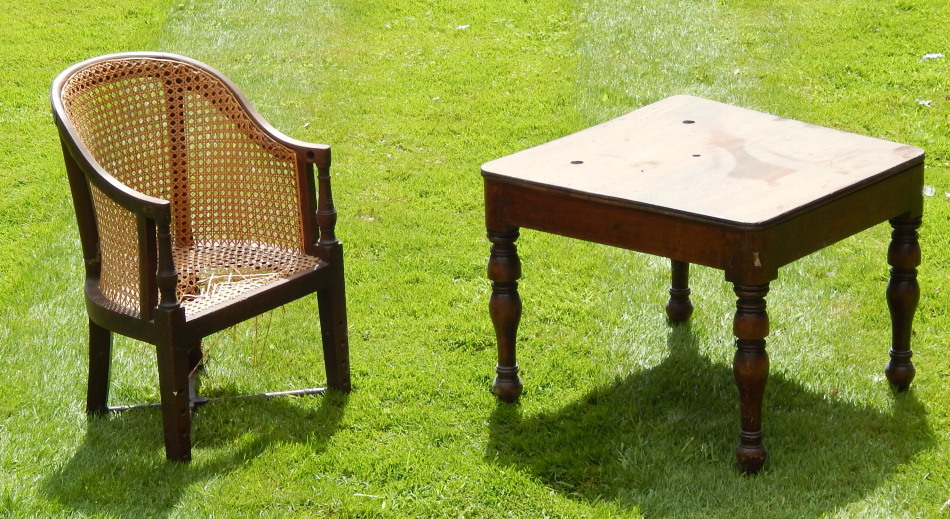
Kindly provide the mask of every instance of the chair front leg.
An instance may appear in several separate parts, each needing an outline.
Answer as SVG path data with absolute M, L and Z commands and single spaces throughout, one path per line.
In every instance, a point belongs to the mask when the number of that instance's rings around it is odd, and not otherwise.
M 86 413 L 91 414 L 105 414 L 108 410 L 108 399 L 111 358 L 112 332 L 89 320 L 89 367 L 87 393 L 87 402 Z
M 351 388 L 348 335 L 344 282 L 342 264 L 342 255 L 337 259 L 338 271 L 330 286 L 317 292 L 321 327 L 322 340 L 328 387 L 346 393 L 350 392 Z
M 186 462 L 191 460 L 191 441 L 190 437 L 191 419 L 191 411 L 189 385 L 190 362 L 189 357 L 190 344 L 185 341 L 169 339 L 160 341 L 156 346 L 157 354 L 166 456 L 169 460 Z

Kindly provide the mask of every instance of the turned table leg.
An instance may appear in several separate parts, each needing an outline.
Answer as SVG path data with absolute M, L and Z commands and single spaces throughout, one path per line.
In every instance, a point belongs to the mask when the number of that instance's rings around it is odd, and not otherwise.
M 517 289 L 517 281 L 521 276 L 521 265 L 514 242 L 519 236 L 518 228 L 510 228 L 504 231 L 488 231 L 488 239 L 493 243 L 488 264 L 488 276 L 492 283 L 492 292 L 489 303 L 489 311 L 496 335 L 498 354 L 497 375 L 493 383 L 493 393 L 504 402 L 515 402 L 522 392 L 522 382 L 518 374 L 519 368 L 516 361 L 516 336 L 522 309 L 522 304 Z
M 689 263 L 676 260 L 671 260 L 671 287 L 669 290 L 670 297 L 666 305 L 666 311 L 669 319 L 674 322 L 682 322 L 687 320 L 691 315 L 693 311 L 693 306 L 689 297 L 691 293 L 689 286 Z
M 769 361 L 765 346 L 765 338 L 770 331 L 765 299 L 770 285 L 746 285 L 734 284 L 734 290 L 737 296 L 737 309 L 734 319 L 734 333 L 736 337 L 736 351 L 734 359 L 734 374 L 740 398 L 741 423 L 736 456 L 740 467 L 744 472 L 753 474 L 759 471 L 766 459 L 767 453 L 762 441 L 763 435 L 761 424 L 762 402 L 769 369 Z
M 915 369 L 911 361 L 912 351 L 910 346 L 913 319 L 919 300 L 920 295 L 916 267 L 921 263 L 921 252 L 919 247 L 917 230 L 921 224 L 921 218 L 898 217 L 889 221 L 893 227 L 892 238 L 888 251 L 888 263 L 892 266 L 886 293 L 892 324 L 892 346 L 890 350 L 890 360 L 885 369 L 885 373 L 890 383 L 902 391 L 908 388 L 915 375 Z

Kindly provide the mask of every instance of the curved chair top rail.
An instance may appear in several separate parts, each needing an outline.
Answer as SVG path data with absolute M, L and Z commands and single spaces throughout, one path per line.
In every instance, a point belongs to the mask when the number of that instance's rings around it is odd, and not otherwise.
M 167 202 L 161 198 L 147 195 L 120 182 L 100 163 L 84 141 L 70 111 L 71 97 L 110 82 L 129 80 L 123 76 L 129 69 L 150 61 L 163 62 L 154 68 L 156 78 L 168 69 L 167 64 L 180 65 L 204 72 L 228 92 L 228 102 L 236 102 L 259 135 L 287 149 L 295 155 L 300 162 L 313 164 L 318 167 L 328 167 L 330 160 L 330 146 L 310 143 L 289 137 L 277 130 L 266 121 L 249 102 L 244 94 L 228 79 L 215 69 L 194 59 L 174 54 L 157 52 L 125 52 L 96 57 L 78 63 L 66 69 L 54 80 L 51 95 L 51 102 L 55 121 L 61 132 L 69 136 L 64 141 L 79 166 L 94 185 L 127 209 L 155 218 L 161 218 L 162 208 Z M 133 72 L 144 77 L 151 73 L 146 66 L 144 71 Z M 180 83 L 188 83 L 180 77 L 167 79 Z M 189 88 L 188 84 L 170 85 L 185 90 Z
M 318 166 L 323 166 L 322 162 L 327 160 L 330 147 L 327 145 L 310 143 L 287 136 L 269 124 L 250 103 L 241 90 L 225 76 L 214 68 L 197 60 L 177 54 L 160 52 L 125 52 L 98 56 L 72 65 L 57 76 L 53 83 L 52 92 L 52 104 L 54 113 L 59 117 L 66 113 L 63 104 L 63 94 L 64 86 L 78 73 L 98 64 L 113 62 L 117 64 L 126 61 L 159 60 L 183 63 L 204 71 L 210 74 L 227 87 L 244 109 L 266 134 L 290 148 L 305 154 L 311 153 L 308 160 Z

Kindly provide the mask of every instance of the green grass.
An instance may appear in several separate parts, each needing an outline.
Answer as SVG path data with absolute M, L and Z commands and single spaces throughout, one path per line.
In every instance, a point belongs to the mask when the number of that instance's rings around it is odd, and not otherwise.
M 59 2 L 0 2 L 9 15 L 0 24 L 0 182 L 0 306 L 0 516 L 185 517 L 947 517 L 950 488 L 950 356 L 946 354 L 950 207 L 950 58 L 920 61 L 927 52 L 950 54 L 949 9 L 942 0 L 858 1 L 516 0 L 512 2 L 399 0 L 390 2 L 203 0 L 113 2 L 110 7 L 62 7 Z M 164 462 L 159 413 L 143 410 L 88 422 L 84 416 L 85 338 L 78 242 L 48 102 L 48 83 L 67 64 L 99 53 L 139 48 L 181 52 L 214 65 L 238 83 L 268 120 L 289 135 L 334 146 L 334 190 L 346 252 L 354 392 L 347 397 L 228 401 L 205 406 L 196 417 L 194 461 L 187 466 Z M 731 461 L 738 419 L 731 370 L 734 295 L 718 270 L 695 268 L 692 285 L 697 310 L 689 326 L 669 327 L 662 312 L 669 268 L 666 260 L 527 231 L 518 242 L 524 266 L 519 354 L 526 389 L 519 406 L 498 405 L 488 391 L 495 359 L 485 271 L 488 249 L 482 217 L 480 163 L 599 122 L 665 96 L 689 93 L 926 148 L 926 181 L 936 192 L 926 199 L 920 301 L 914 345 L 918 374 L 911 392 L 896 395 L 882 378 L 890 332 L 883 295 L 888 228 L 877 227 L 784 268 L 769 295 L 771 369 L 764 424 L 771 459 L 758 477 L 742 477 Z M 303 387 L 323 382 L 315 301 L 307 300 L 213 337 L 203 392 L 214 395 Z M 138 403 L 158 400 L 151 348 L 121 338 L 114 363 L 113 402 Z

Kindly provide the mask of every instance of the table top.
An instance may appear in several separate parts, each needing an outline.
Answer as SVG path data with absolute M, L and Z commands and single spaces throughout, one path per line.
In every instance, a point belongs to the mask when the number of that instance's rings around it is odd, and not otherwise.
M 484 164 L 481 171 L 487 180 L 528 185 L 568 192 L 573 196 L 600 198 L 617 203 L 743 224 L 754 224 L 793 214 L 923 163 L 923 149 L 800 122 L 691 96 L 674 96 L 644 107 L 623 116 L 567 136 Z

